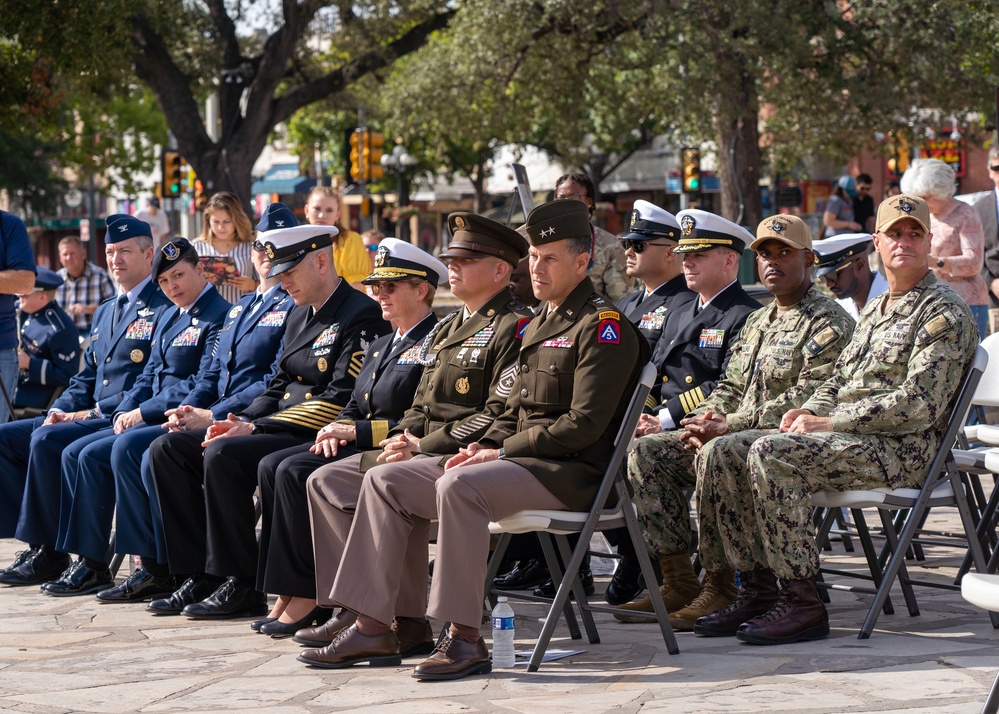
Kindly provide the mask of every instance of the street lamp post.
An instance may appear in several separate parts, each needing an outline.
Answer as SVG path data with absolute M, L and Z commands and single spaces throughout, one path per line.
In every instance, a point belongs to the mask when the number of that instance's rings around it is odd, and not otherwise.
M 399 216 L 397 223 L 397 237 L 402 241 L 410 242 L 408 221 L 402 217 L 402 209 L 409 204 L 408 187 L 408 171 L 417 164 L 418 160 L 410 154 L 402 143 L 397 143 L 391 153 L 383 154 L 381 161 L 384 168 L 396 174 L 397 182 L 397 205 Z

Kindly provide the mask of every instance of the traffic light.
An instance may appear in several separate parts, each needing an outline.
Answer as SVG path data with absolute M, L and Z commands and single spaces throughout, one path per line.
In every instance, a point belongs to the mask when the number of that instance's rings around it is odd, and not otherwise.
M 906 135 L 903 129 L 889 134 L 892 147 L 892 157 L 887 160 L 887 167 L 890 175 L 899 177 L 905 172 L 909 165 L 911 153 L 911 149 Z
M 186 164 L 183 158 L 178 152 L 170 150 L 163 151 L 163 162 L 162 169 L 164 190 L 166 197 L 178 197 L 182 191 L 183 176 L 183 168 Z
M 377 179 L 382 178 L 384 174 L 384 170 L 381 164 L 381 158 L 384 153 L 383 149 L 384 145 L 384 134 L 375 132 L 367 131 L 364 136 L 362 164 L 365 180 Z
M 362 151 L 361 147 L 363 140 L 362 138 L 365 132 L 357 130 L 352 132 L 349 139 L 350 149 L 350 175 L 355 181 L 359 181 L 363 180 L 363 172 L 361 163 L 362 157 Z
M 684 193 L 699 193 L 701 189 L 700 150 L 696 148 L 682 148 L 681 153 L 682 175 L 682 189 Z
M 194 192 L 199 181 L 197 179 L 197 175 L 191 166 L 187 166 L 187 170 L 185 178 L 185 192 L 190 193 Z
M 195 206 L 198 211 L 204 210 L 208 200 L 207 192 L 205 192 L 203 182 L 199 179 L 194 181 L 194 200 Z

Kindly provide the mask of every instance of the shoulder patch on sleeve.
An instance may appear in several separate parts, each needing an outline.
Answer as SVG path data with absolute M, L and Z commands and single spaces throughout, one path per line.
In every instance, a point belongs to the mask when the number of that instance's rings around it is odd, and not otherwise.
M 950 324 L 945 315 L 938 315 L 920 327 L 917 332 L 917 341 L 921 344 L 926 344 L 935 340 L 945 333 L 951 330 Z
M 611 344 L 620 344 L 621 338 L 621 329 L 618 321 L 610 319 L 605 319 L 600 321 L 598 328 L 598 343 Z
M 804 348 L 813 356 L 820 354 L 824 350 L 842 336 L 842 332 L 835 326 L 829 325 L 810 338 Z

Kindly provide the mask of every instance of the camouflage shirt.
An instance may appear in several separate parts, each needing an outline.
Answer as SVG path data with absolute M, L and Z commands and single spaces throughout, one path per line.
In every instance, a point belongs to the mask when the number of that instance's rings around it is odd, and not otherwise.
M 614 235 L 599 227 L 593 227 L 594 249 L 592 260 L 588 273 L 596 292 L 610 297 L 613 303 L 637 289 L 638 282 L 626 274 L 626 259 L 624 246 Z
M 830 417 L 832 430 L 863 436 L 876 451 L 892 485 L 923 479 L 945 433 L 955 394 L 973 360 L 977 345 L 977 331 L 969 308 L 959 296 L 930 273 L 887 310 L 888 292 L 866 305 L 849 345 L 843 350 L 832 377 L 820 387 L 802 407 L 817 415 Z
M 853 319 L 832 299 L 823 295 L 813 285 L 798 303 L 788 311 L 780 312 L 775 302 L 750 314 L 735 345 L 724 378 L 698 408 L 697 413 L 712 411 L 726 414 L 729 431 L 777 428 L 784 413 L 801 405 L 817 387 L 831 377 L 838 355 L 848 343 L 854 327 Z

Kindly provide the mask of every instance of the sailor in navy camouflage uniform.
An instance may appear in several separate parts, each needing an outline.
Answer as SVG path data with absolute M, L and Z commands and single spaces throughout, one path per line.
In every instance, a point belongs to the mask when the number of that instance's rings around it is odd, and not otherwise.
M 43 418 L 0 425 L 0 537 L 15 536 L 33 547 L 0 575 L 0 582 L 11 585 L 38 584 L 49 580 L 70 564 L 68 556 L 54 550 L 58 532 L 61 453 L 70 443 L 109 425 L 109 417 L 117 408 L 125 392 L 133 385 L 149 358 L 154 328 L 167 307 L 172 305 L 149 276 L 154 253 L 149 225 L 123 213 L 108 216 L 105 249 L 109 268 L 120 288 L 119 294 L 101 304 L 94 316 L 90 343 L 83 357 L 83 366 Z
M 56 289 L 63 283 L 63 278 L 47 268 L 38 268 L 33 293 L 19 296 L 21 317 L 20 346 L 18 356 L 20 375 L 14 402 L 14 407 L 47 408 L 56 390 L 68 386 L 71 379 L 79 370 L 81 353 L 78 329 L 72 319 L 55 300 Z

